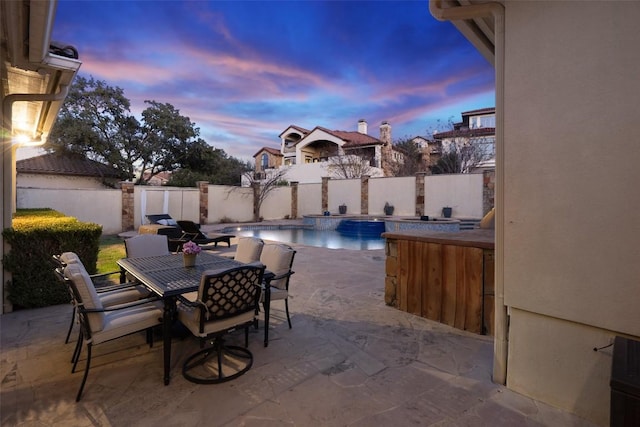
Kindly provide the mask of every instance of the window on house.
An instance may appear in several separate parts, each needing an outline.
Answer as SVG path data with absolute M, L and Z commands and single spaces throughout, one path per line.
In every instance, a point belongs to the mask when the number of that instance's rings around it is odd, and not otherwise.
M 269 164 L 269 160 L 268 155 L 267 153 L 263 153 L 261 159 L 261 166 L 263 170 L 268 168 Z
M 480 117 L 480 127 L 483 128 L 495 128 L 495 116 L 493 115 L 491 116 L 486 116 Z

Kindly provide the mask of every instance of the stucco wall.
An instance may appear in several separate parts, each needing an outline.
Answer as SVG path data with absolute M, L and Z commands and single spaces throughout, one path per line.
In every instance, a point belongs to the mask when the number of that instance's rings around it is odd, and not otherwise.
M 283 219 L 286 215 L 290 215 L 291 211 L 291 187 L 288 186 L 275 188 L 268 194 L 261 207 L 260 214 L 264 220 Z
M 199 223 L 199 193 L 197 189 L 193 188 L 169 187 L 136 186 L 134 190 L 135 204 L 134 228 L 137 230 L 140 224 L 147 224 L 149 223 L 145 216 L 151 214 L 160 214 L 167 213 L 173 218 L 177 220 L 189 220 Z M 166 197 L 167 202 L 168 212 L 164 210 Z
M 348 214 L 361 214 L 361 179 L 344 179 L 342 180 L 329 180 L 328 185 L 329 192 L 328 205 L 329 211 L 333 213 L 338 213 L 339 209 L 339 205 L 346 204 Z
M 425 177 L 425 215 L 438 217 L 442 215 L 442 207 L 452 207 L 453 217 L 482 218 L 483 214 L 483 174 L 457 174 L 455 175 L 431 175 Z
M 609 403 L 608 398 L 611 355 L 607 352 L 594 353 L 591 348 L 607 345 L 616 332 L 640 337 L 638 234 L 640 151 L 637 139 L 640 60 L 638 23 L 640 19 L 640 2 L 506 2 L 505 100 L 504 117 L 504 163 L 497 166 L 504 171 L 504 297 L 512 315 L 509 342 L 508 384 L 521 392 L 570 410 L 604 425 L 608 423 Z
M 81 221 L 97 223 L 103 226 L 103 234 L 116 234 L 122 231 L 122 199 L 120 190 L 75 189 L 48 189 L 16 188 L 17 208 L 52 208 L 66 215 L 74 217 Z
M 208 199 L 209 223 L 216 223 L 224 220 L 234 222 L 245 222 L 253 220 L 253 193 L 251 188 L 214 185 L 208 186 Z
M 393 215 L 404 216 L 415 216 L 415 177 L 390 177 L 388 178 L 371 178 L 369 181 L 369 199 L 368 210 L 370 215 L 384 215 L 384 206 L 386 202 L 394 206 L 394 211 Z
M 322 213 L 322 184 L 300 184 L 298 190 L 298 216 L 308 215 L 313 214 L 317 215 Z

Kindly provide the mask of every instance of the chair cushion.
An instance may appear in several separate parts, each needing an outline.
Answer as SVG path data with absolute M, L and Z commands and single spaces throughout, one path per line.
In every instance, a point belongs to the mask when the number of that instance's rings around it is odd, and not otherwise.
M 260 258 L 260 261 L 265 265 L 267 270 L 277 276 L 289 272 L 295 252 L 292 248 L 286 245 L 278 244 L 266 244 L 263 248 Z M 286 289 L 287 278 L 275 280 L 270 281 L 271 286 L 280 289 Z
M 149 295 L 149 291 L 147 291 L 138 287 L 127 287 L 123 289 L 118 289 L 100 293 L 98 295 L 103 307 L 108 307 L 138 300 Z
M 205 322 L 204 327 L 204 332 L 200 334 L 200 309 L 196 307 L 192 307 L 185 304 L 178 304 L 178 319 L 196 336 L 201 337 L 205 337 L 211 334 L 231 328 L 236 325 L 252 322 L 255 316 L 255 312 L 252 311 L 241 314 L 237 316 L 216 321 Z
M 117 338 L 161 324 L 163 316 L 163 311 L 160 304 L 152 303 L 142 304 L 142 305 L 115 311 L 106 312 L 104 318 L 104 326 L 102 330 L 96 333 L 92 333 L 93 344 L 97 344 Z
M 235 260 L 244 263 L 250 263 L 255 262 L 260 260 L 261 253 L 264 245 L 264 243 L 261 239 L 252 237 L 245 237 L 239 239 L 237 245 Z
M 86 270 L 82 264 L 73 263 L 67 265 L 64 270 L 65 277 L 72 281 L 77 291 L 82 304 L 88 309 L 103 309 L 102 303 L 90 277 Z M 104 326 L 104 313 L 88 313 L 87 317 L 92 333 L 102 330 Z

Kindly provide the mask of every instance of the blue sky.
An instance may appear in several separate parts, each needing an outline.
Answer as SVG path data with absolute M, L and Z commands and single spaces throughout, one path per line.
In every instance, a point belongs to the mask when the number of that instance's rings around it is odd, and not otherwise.
M 370 135 L 377 137 L 380 122 L 390 122 L 394 140 L 408 136 L 426 135 L 452 118 L 458 122 L 462 111 L 494 106 L 494 69 L 449 22 L 438 22 L 429 14 L 427 1 L 81 1 L 59 0 L 52 39 L 76 46 L 82 62 L 80 73 L 122 88 L 132 103 L 132 113 L 138 117 L 145 107 L 144 100 L 170 103 L 199 127 L 202 139 L 233 156 L 248 160 L 262 146 L 278 147 L 280 133 L 292 124 L 311 129 L 317 125 L 338 130 L 357 130 L 357 120 L 367 119 Z

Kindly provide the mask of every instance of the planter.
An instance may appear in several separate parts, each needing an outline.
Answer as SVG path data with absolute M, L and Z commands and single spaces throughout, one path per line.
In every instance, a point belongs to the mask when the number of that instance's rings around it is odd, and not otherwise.
M 450 207 L 443 207 L 442 212 L 443 216 L 446 218 L 451 218 L 452 214 L 452 208 Z
M 345 205 L 340 205 L 339 208 L 339 213 L 342 214 L 346 214 L 347 210 L 347 206 Z
M 197 254 L 183 254 L 183 259 L 184 267 L 194 267 L 196 263 Z

